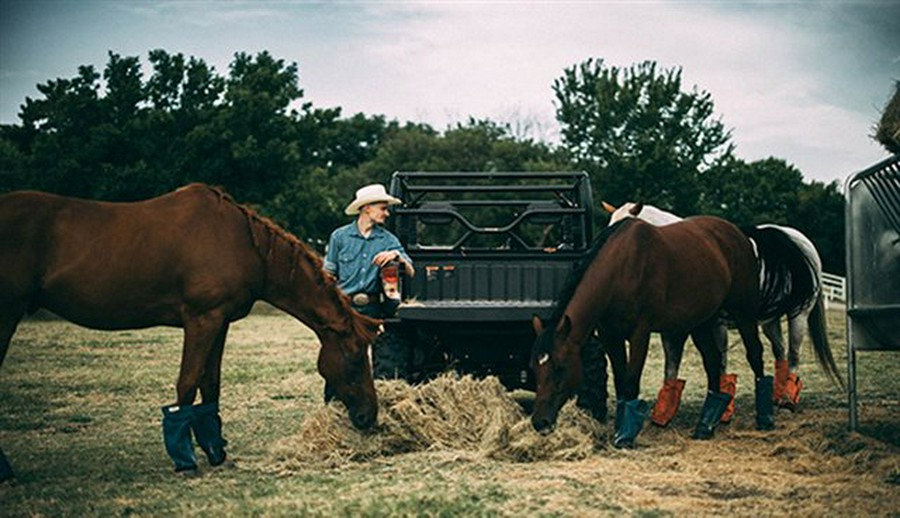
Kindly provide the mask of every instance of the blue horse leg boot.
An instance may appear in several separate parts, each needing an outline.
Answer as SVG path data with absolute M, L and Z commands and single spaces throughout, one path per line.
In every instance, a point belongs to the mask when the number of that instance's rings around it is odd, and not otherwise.
M 167 452 L 174 462 L 176 472 L 180 472 L 197 469 L 197 461 L 191 436 L 191 425 L 194 415 L 194 407 L 190 405 L 182 406 L 173 405 L 162 407 L 163 418 L 162 425 L 164 440 Z
M 725 392 L 708 392 L 702 408 L 700 417 L 693 436 L 694 439 L 708 439 L 712 437 L 716 426 L 720 421 L 722 416 L 731 400 L 731 396 Z
M 756 425 L 757 430 L 772 430 L 775 428 L 774 419 L 774 411 L 773 396 L 774 384 L 772 376 L 764 376 L 757 379 L 755 389 L 756 417 Z
M 194 418 L 191 424 L 196 441 L 206 455 L 211 466 L 217 466 L 223 463 L 226 457 L 225 447 L 227 442 L 222 435 L 222 423 L 220 418 L 218 401 L 209 402 L 194 407 Z
M 642 429 L 644 421 L 649 413 L 649 406 L 647 402 L 639 399 L 625 401 L 621 400 L 617 401 L 617 405 L 616 414 L 617 418 L 616 425 L 616 432 L 614 438 L 614 446 L 618 448 L 629 448 L 634 446 L 636 438 Z
M 14 474 L 12 469 L 1 449 L 0 450 L 0 483 L 13 478 Z

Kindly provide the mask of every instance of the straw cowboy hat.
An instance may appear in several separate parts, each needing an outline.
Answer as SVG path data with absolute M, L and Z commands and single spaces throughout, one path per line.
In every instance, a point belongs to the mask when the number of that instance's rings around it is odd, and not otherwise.
M 355 199 L 346 207 L 345 212 L 348 215 L 355 215 L 359 214 L 359 210 L 362 206 L 373 203 L 385 202 L 390 205 L 394 205 L 402 203 L 400 199 L 390 196 L 383 185 L 379 184 L 372 184 L 363 187 L 357 190 Z

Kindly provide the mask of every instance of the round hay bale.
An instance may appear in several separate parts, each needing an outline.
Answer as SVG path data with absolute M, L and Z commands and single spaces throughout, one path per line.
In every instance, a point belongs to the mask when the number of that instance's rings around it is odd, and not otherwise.
M 417 451 L 464 451 L 488 458 L 521 462 L 541 460 L 570 460 L 584 458 L 606 441 L 607 428 L 569 402 L 561 411 L 556 430 L 544 437 L 533 430 L 529 418 L 495 377 L 480 379 L 450 373 L 441 376 L 426 384 L 411 386 L 401 381 L 380 381 L 375 384 L 379 395 L 379 423 L 375 430 L 361 433 L 352 427 L 343 405 L 335 403 L 316 409 L 305 418 L 297 434 L 279 441 L 273 448 L 273 455 L 282 472 L 300 471 L 311 465 L 335 465 Z

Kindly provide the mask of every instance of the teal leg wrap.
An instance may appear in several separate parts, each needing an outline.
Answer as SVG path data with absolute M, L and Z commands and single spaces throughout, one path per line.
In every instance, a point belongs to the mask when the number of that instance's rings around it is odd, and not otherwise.
M 163 418 L 162 422 L 163 436 L 167 452 L 174 462 L 176 472 L 197 469 L 197 461 L 191 436 L 191 423 L 194 417 L 194 406 L 181 406 L 173 405 L 162 407 Z
M 197 443 L 206 455 L 211 466 L 217 466 L 225 462 L 226 454 L 224 447 L 228 444 L 222 435 L 222 423 L 219 414 L 219 408 L 218 401 L 201 404 L 194 407 L 194 418 L 191 424 Z
M 771 430 L 775 429 L 774 418 L 773 392 L 774 388 L 772 376 L 764 376 L 756 380 L 755 394 L 757 430 Z
M 708 392 L 703 406 L 701 411 L 701 415 L 693 436 L 694 439 L 708 439 L 712 437 L 716 426 L 720 421 L 731 399 L 730 395 L 726 393 L 718 393 Z
M 643 426 L 644 421 L 649 413 L 649 406 L 647 402 L 639 399 L 629 400 L 630 401 L 621 400 L 617 401 L 616 416 L 616 432 L 614 438 L 614 446 L 618 448 L 629 448 L 635 446 L 635 441 Z

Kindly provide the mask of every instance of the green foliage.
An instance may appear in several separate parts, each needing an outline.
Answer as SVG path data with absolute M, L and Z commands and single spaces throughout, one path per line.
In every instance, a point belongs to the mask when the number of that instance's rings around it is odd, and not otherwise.
M 817 182 L 804 183 L 800 171 L 783 160 L 770 158 L 749 163 L 730 157 L 713 166 L 701 176 L 704 190 L 700 206 L 700 213 L 720 216 L 741 225 L 752 225 L 771 223 L 791 226 L 798 229 L 810 238 L 819 250 L 826 271 L 841 274 L 845 273 L 844 244 L 844 201 L 837 182 L 827 185 Z
M 753 225 L 763 223 L 787 223 L 790 215 L 796 205 L 798 195 L 803 184 L 802 175 L 799 170 L 780 159 L 770 158 L 749 163 L 739 159 L 730 158 L 717 164 L 701 175 L 704 191 L 699 212 L 724 217 L 738 224 Z
M 647 61 L 625 69 L 607 66 L 602 59 L 591 59 L 565 70 L 553 85 L 557 101 L 557 117 L 562 126 L 563 141 L 579 164 L 592 175 L 594 190 L 615 203 L 638 199 L 682 214 L 695 213 L 701 190 L 697 175 L 718 157 L 730 153 L 730 134 L 719 120 L 713 118 L 713 103 L 710 93 L 694 90 L 689 93 L 682 91 L 681 69 L 658 70 L 656 63 Z
M 649 60 L 623 69 L 592 59 L 567 69 L 554 83 L 563 146 L 517 137 L 509 124 L 473 119 L 439 131 L 426 124 L 388 120 L 384 115 L 343 115 L 340 107 L 323 108 L 302 102 L 298 66 L 263 52 L 256 55 L 237 53 L 224 76 L 200 59 L 158 49 L 148 52 L 149 73 L 145 78 L 139 57 L 110 54 L 104 70 L 82 65 L 73 78 L 61 78 L 38 85 L 39 99 L 26 99 L 20 114 L 21 124 L 0 126 L 0 192 L 28 188 L 88 198 L 122 201 L 148 198 L 196 181 L 219 185 L 319 248 L 334 228 L 348 221 L 342 210 L 360 186 L 374 182 L 389 183 L 393 171 L 530 171 L 585 170 L 591 174 L 595 196 L 616 203 L 637 199 L 685 215 L 707 212 L 742 223 L 775 222 L 793 224 L 815 237 L 830 271 L 843 271 L 843 244 L 838 239 L 843 214 L 836 187 L 804 183 L 799 170 L 776 158 L 747 163 L 733 157 L 729 133 L 714 115 L 712 98 L 708 92 L 684 91 L 680 69 L 661 69 Z
M 900 81 L 896 81 L 894 87 L 894 93 L 883 110 L 882 115 L 877 125 L 875 139 L 879 142 L 890 152 L 895 154 L 900 153 Z

